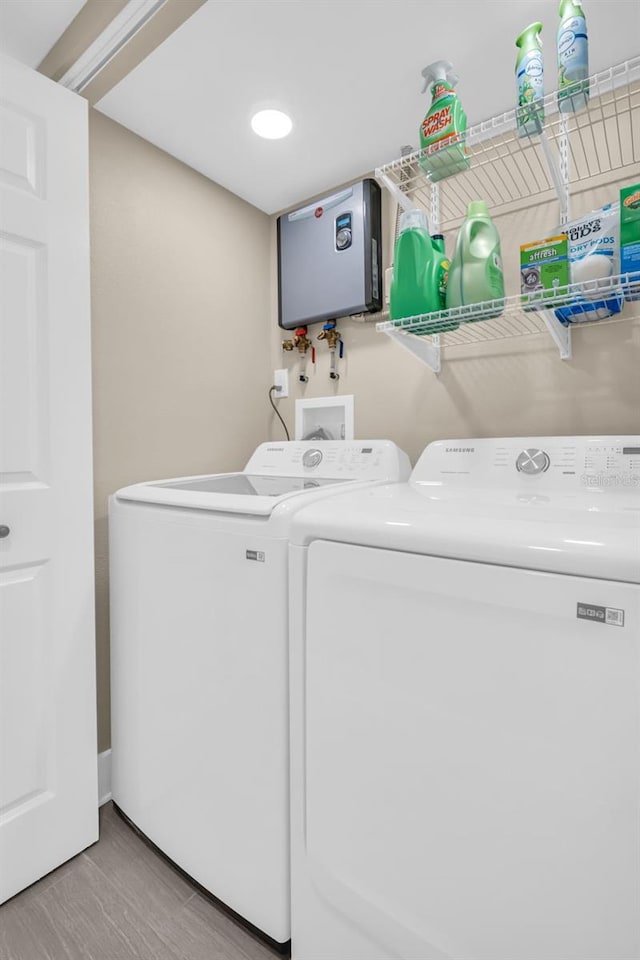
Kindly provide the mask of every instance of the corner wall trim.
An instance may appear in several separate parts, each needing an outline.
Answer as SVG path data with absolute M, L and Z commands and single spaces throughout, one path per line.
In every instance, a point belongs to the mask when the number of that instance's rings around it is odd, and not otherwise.
M 129 0 L 128 4 L 113 19 L 102 32 L 58 81 L 63 86 L 79 94 L 157 12 L 167 0 Z
M 98 786 L 99 806 L 105 805 L 111 798 L 111 748 L 98 755 Z

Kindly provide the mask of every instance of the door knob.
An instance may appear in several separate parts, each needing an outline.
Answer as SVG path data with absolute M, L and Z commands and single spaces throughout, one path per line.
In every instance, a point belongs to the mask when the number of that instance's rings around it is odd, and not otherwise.
M 7 525 L 2 524 L 1 526 L 0 524 L 0 539 L 3 539 L 9 536 L 10 532 L 10 527 Z

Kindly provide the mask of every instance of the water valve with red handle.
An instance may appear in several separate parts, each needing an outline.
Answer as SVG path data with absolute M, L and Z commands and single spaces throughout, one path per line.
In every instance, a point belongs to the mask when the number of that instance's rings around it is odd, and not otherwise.
M 297 349 L 299 353 L 300 370 L 298 378 L 299 382 L 304 383 L 309 382 L 306 373 L 307 354 L 310 348 L 311 354 L 311 361 L 315 366 L 315 348 L 312 343 L 308 338 L 306 325 L 295 329 L 293 338 L 283 341 L 282 346 L 284 350 L 289 351 Z

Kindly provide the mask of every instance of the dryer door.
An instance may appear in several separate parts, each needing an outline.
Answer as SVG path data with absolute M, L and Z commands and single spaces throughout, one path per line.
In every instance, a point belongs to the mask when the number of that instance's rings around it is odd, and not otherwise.
M 309 548 L 305 654 L 306 773 L 304 786 L 308 872 L 326 910 L 323 929 L 307 942 L 333 941 L 332 957 L 341 957 L 338 931 L 347 916 L 376 947 L 375 956 L 421 960 L 451 956 L 457 960 L 603 960 L 623 960 L 640 955 L 638 797 L 640 587 L 315 541 Z

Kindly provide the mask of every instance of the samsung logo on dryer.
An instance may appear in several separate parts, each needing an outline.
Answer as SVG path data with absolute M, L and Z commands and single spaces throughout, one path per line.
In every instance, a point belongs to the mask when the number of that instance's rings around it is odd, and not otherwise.
M 446 447 L 445 450 L 446 453 L 474 453 L 476 448 L 471 447 Z
M 268 447 L 267 449 L 266 447 L 266 452 L 281 452 L 285 449 L 282 447 L 277 447 L 279 448 L 273 447 Z

